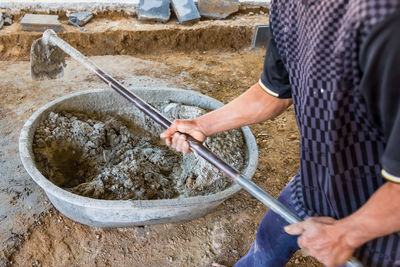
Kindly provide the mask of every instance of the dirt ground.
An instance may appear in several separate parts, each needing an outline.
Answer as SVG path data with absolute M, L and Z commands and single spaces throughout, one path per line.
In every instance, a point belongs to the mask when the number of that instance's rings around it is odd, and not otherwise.
M 82 32 L 72 25 L 67 24 L 67 20 L 60 20 L 63 26 L 63 32 L 57 34 L 81 52 L 87 56 L 106 55 L 137 55 L 167 53 L 171 51 L 179 52 L 198 51 L 205 51 L 213 49 L 225 50 L 242 49 L 250 45 L 253 32 L 254 25 L 268 23 L 268 17 L 264 14 L 234 16 L 228 20 L 219 20 L 215 21 L 205 20 L 192 25 L 180 25 L 173 19 L 164 24 L 160 23 L 142 22 L 133 17 L 123 18 L 96 18 L 86 25 L 87 32 Z M 0 60 L 29 60 L 30 47 L 33 41 L 41 37 L 41 32 L 30 32 L 22 31 L 19 23 L 15 23 L 0 30 Z
M 241 192 L 221 205 L 216 211 L 204 217 L 185 223 L 111 229 L 102 229 L 92 228 L 73 222 L 53 209 L 46 213 L 29 231 L 29 236 L 9 257 L 9 263 L 18 266 L 38 265 L 43 266 L 163 266 L 208 266 L 215 261 L 230 266 L 245 254 L 253 241 L 258 224 L 266 210 L 264 206 L 245 192 Z M 264 50 L 225 53 L 214 52 L 185 54 L 181 53 L 165 55 L 161 58 L 156 56 L 148 56 L 143 59 L 161 63 L 159 71 L 149 74 L 154 78 L 167 81 L 180 77 L 179 82 L 188 87 L 226 103 L 244 91 L 256 81 L 262 69 Z M 255 182 L 276 197 L 295 172 L 297 168 L 298 141 L 297 128 L 292 107 L 288 111 L 275 120 L 252 126 L 259 148 L 259 166 L 254 178 Z M 315 264 L 313 260 L 297 254 L 288 266 L 310 266 Z M 95 78 L 89 73 L 85 80 L 91 81 Z M 133 74 L 138 75 L 144 74 L 132 70 Z M 147 74 L 148 69 L 142 69 Z
M 22 266 L 209 266 L 214 262 L 231 266 L 246 253 L 254 239 L 257 227 L 267 208 L 243 190 L 222 204 L 213 212 L 204 217 L 183 223 L 108 229 L 92 228 L 72 221 L 61 214 L 50 205 L 42 191 L 32 182 L 21 166 L 18 157 L 17 145 L 19 132 L 24 122 L 36 109 L 59 96 L 85 89 L 106 88 L 94 75 L 89 73 L 73 62 L 69 61 L 65 77 L 56 81 L 32 82 L 29 76 L 29 61 L 0 61 L 0 101 L 1 143 L 0 164 L 2 176 L 18 182 L 19 195 L 10 189 L 3 191 L 13 197 L 1 199 L 3 204 L 12 215 L 4 218 L 1 228 L 2 240 L 7 240 L 0 249 L 3 265 Z M 261 49 L 251 50 L 234 48 L 234 51 L 208 50 L 197 49 L 189 53 L 171 51 L 159 54 L 139 54 L 134 58 L 130 56 L 116 56 L 94 57 L 95 62 L 116 78 L 128 86 L 166 86 L 194 90 L 227 103 L 243 92 L 258 80 L 261 72 L 265 50 Z M 276 197 L 298 169 L 298 131 L 292 107 L 283 114 L 274 120 L 251 126 L 259 147 L 259 165 L 253 180 L 261 187 Z M 287 266 L 321 266 L 314 259 L 302 256 L 300 252 L 295 255 Z M 32 206 L 40 216 L 28 213 L 28 205 Z M 30 190 L 29 194 L 24 193 L 23 188 Z M 15 213 L 16 206 L 21 208 Z

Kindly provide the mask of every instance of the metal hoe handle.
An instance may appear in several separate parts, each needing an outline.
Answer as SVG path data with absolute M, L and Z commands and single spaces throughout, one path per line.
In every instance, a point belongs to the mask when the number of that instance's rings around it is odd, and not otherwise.
M 273 197 L 258 186 L 253 182 L 244 176 L 237 170 L 215 155 L 198 141 L 186 134 L 191 149 L 225 174 L 232 180 L 238 184 L 244 189 L 264 204 L 291 224 L 302 221 L 302 219 Z M 134 104 L 138 108 L 147 115 L 164 128 L 168 128 L 172 123 L 158 111 L 137 96 L 132 93 L 121 84 L 99 68 L 99 67 L 67 43 L 58 37 L 53 30 L 46 30 L 43 35 L 42 41 L 46 43 L 47 42 L 60 48 L 67 54 L 82 64 L 87 68 L 92 71 L 102 80 L 124 97 Z M 351 267 L 359 267 L 363 265 L 354 257 L 347 261 L 346 266 Z

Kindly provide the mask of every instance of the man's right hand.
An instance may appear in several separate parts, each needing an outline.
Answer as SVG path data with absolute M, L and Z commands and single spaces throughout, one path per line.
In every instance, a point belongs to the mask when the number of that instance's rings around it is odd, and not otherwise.
M 180 133 L 188 134 L 198 141 L 203 142 L 206 137 L 224 131 L 264 121 L 275 117 L 282 113 L 292 103 L 292 99 L 281 99 L 271 95 L 264 90 L 257 82 L 247 91 L 226 105 L 218 109 L 205 114 L 200 117 L 193 120 L 175 120 L 172 124 L 160 137 L 166 140 L 166 144 L 173 147 L 179 152 L 188 153 L 190 152 L 189 144 L 186 140 L 186 136 Z
M 191 136 L 195 139 L 201 142 L 205 141 L 206 135 L 200 126 L 196 119 L 194 120 L 174 120 L 170 127 L 160 135 L 161 139 L 165 139 L 167 145 L 172 147 L 179 152 L 187 153 L 191 152 L 189 147 L 189 143 L 186 141 L 186 137 L 183 133 L 187 134 Z

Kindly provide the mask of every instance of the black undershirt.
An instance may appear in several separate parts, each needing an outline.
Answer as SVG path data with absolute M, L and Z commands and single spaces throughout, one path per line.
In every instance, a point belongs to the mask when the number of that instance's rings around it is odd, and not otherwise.
M 386 146 L 381 162 L 383 169 L 392 175 L 400 178 L 400 11 L 397 11 L 382 22 L 376 25 L 369 34 L 361 49 L 359 56 L 359 66 L 362 72 L 362 77 L 360 89 L 365 99 L 368 111 L 376 127 L 383 133 Z M 289 80 L 289 76 L 276 47 L 272 34 L 265 57 L 264 70 L 260 79 L 261 83 L 280 98 L 291 98 L 291 86 Z

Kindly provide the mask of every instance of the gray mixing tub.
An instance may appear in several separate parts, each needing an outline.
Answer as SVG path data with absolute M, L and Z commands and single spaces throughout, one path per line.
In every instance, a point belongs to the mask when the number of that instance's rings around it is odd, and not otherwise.
M 145 116 L 128 101 L 118 94 L 111 90 L 90 90 L 69 95 L 59 98 L 47 104 L 34 113 L 26 122 L 21 132 L 19 143 L 20 154 L 23 165 L 34 181 L 43 189 L 54 206 L 63 214 L 73 220 L 90 226 L 101 227 L 116 227 L 177 222 L 189 220 L 203 216 L 213 210 L 222 202 L 240 190 L 239 186 L 235 184 L 223 191 L 205 196 L 159 200 L 98 200 L 74 194 L 59 187 L 52 183 L 42 175 L 36 166 L 32 149 L 33 136 L 40 122 L 45 119 L 51 111 L 93 111 L 112 112 L 119 115 L 134 114 L 138 116 Z M 192 91 L 166 88 L 167 89 L 134 89 L 133 92 L 147 102 L 152 103 L 171 101 L 197 106 L 206 109 L 216 109 L 224 104 L 214 99 Z M 258 161 L 257 145 L 253 135 L 248 127 L 243 127 L 242 130 L 244 134 L 247 147 L 248 161 L 244 173 L 247 177 L 253 177 Z

